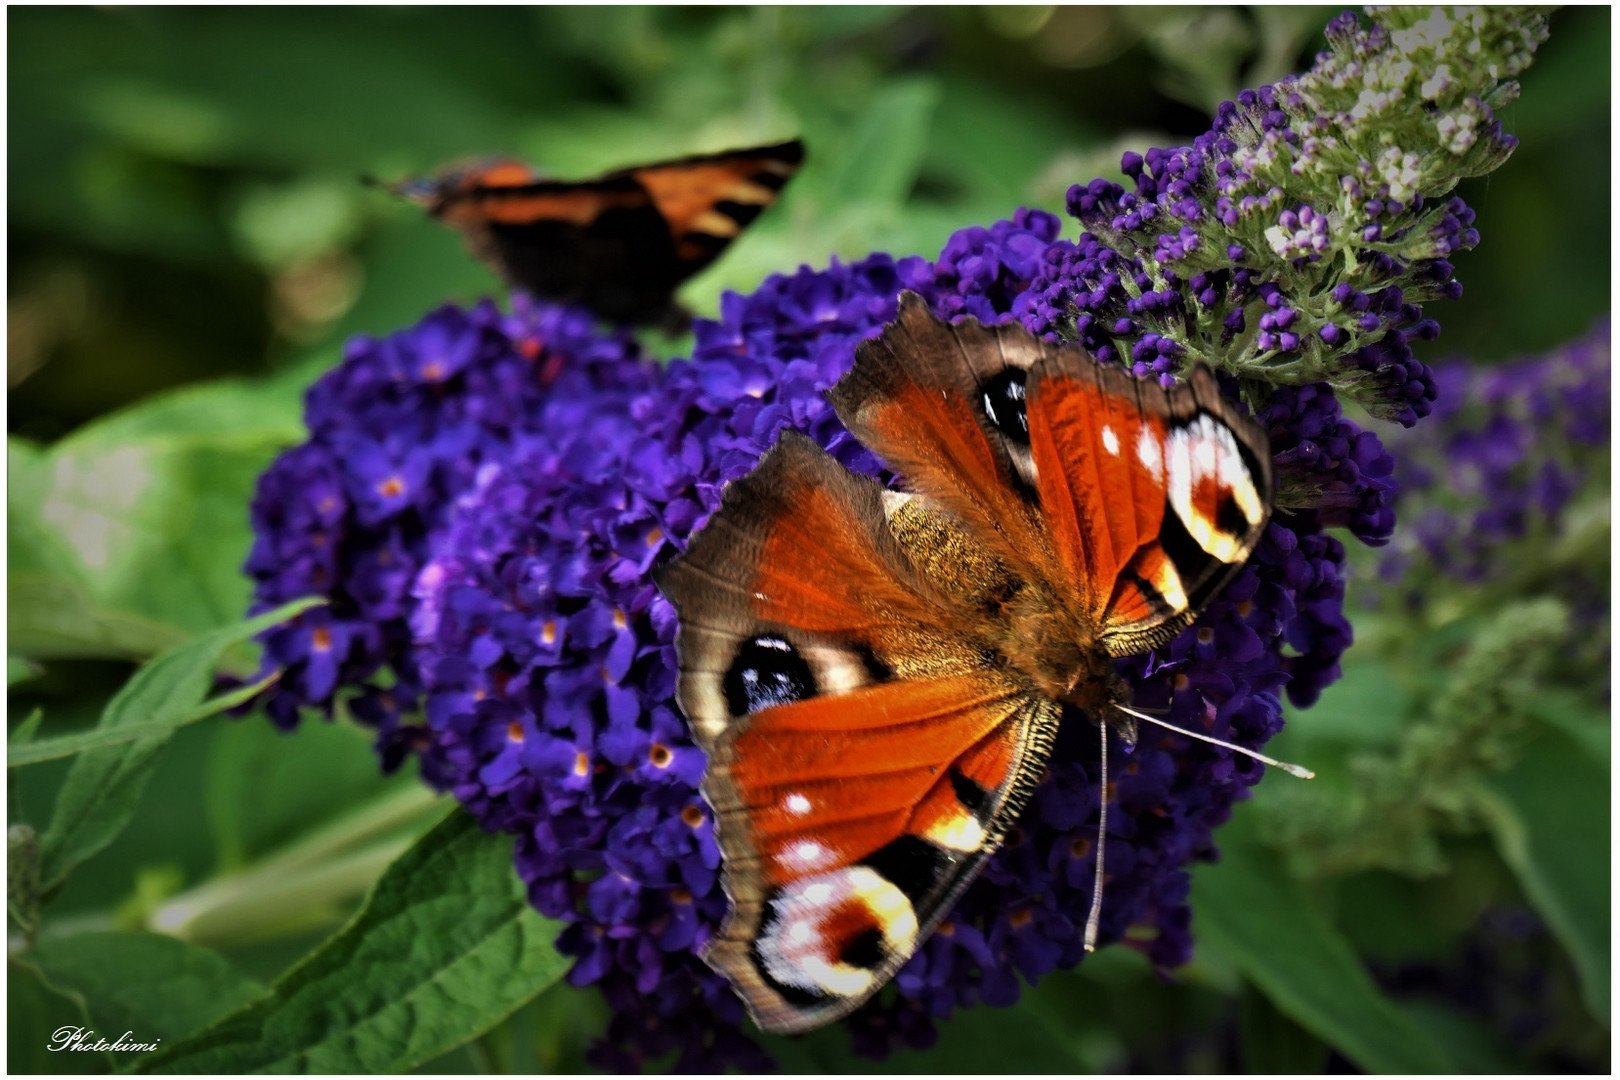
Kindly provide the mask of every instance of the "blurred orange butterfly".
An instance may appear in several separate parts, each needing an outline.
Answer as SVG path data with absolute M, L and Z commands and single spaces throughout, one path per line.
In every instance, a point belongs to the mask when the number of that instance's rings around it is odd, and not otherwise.
M 409 180 L 386 187 L 466 235 L 472 249 L 514 285 L 543 298 L 581 304 L 613 323 L 678 322 L 682 315 L 671 299 L 678 285 L 713 262 L 734 238 L 776 199 L 805 158 L 802 142 L 794 141 L 635 166 L 583 181 L 545 180 L 521 162 L 499 161 L 449 170 L 436 177 Z

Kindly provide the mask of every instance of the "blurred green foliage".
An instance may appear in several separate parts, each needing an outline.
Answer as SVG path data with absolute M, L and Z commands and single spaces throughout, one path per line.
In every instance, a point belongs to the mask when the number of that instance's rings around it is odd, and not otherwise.
M 18 8 L 9 13 L 9 698 L 14 748 L 26 716 L 43 709 L 42 740 L 93 730 L 137 661 L 236 623 L 245 607 L 246 507 L 256 473 L 301 435 L 301 392 L 351 333 L 392 331 L 439 303 L 500 292 L 451 234 L 355 179 L 419 174 L 458 157 L 513 153 L 564 177 L 675 155 L 802 134 L 811 159 L 779 204 L 682 295 L 701 314 L 771 271 L 879 250 L 932 255 L 953 229 L 992 221 L 1024 203 L 1059 210 L 1069 183 L 1116 173 L 1120 149 L 1186 143 L 1222 98 L 1306 65 L 1334 8 L 1028 8 Z M 1218 836 L 1227 858 L 1194 874 L 1199 957 L 1168 986 L 1133 951 L 1114 948 L 1044 982 L 1011 1011 L 968 1010 L 945 1025 L 940 1047 L 889 1062 L 896 1071 L 1601 1070 L 1608 1057 L 1608 718 L 1606 670 L 1569 664 L 1559 602 L 1531 584 L 1426 624 L 1383 609 L 1362 617 L 1343 681 L 1292 722 L 1275 749 L 1322 774 L 1310 789 L 1272 777 Z M 357 728 L 313 723 L 288 740 L 257 718 L 178 727 L 137 762 L 114 746 L 10 772 L 10 1066 L 13 1071 L 106 1071 L 112 1055 L 47 1053 L 48 1033 L 67 1023 L 180 1039 L 270 986 L 354 910 L 364 889 L 444 811 L 408 776 L 381 778 Z M 1507 167 L 1458 191 L 1478 212 L 1483 244 L 1456 259 L 1465 299 L 1431 308 L 1446 330 L 1424 359 L 1459 351 L 1485 364 L 1572 338 L 1608 305 L 1609 214 L 1609 12 L 1563 10 L 1505 122 L 1523 143 Z M 556 984 L 513 1013 L 475 1010 L 459 1021 L 472 1042 L 438 1059 L 356 1057 L 437 1071 L 570 1071 L 606 1020 L 597 996 Z M 64 881 L 43 839 L 99 754 L 110 772 L 95 794 L 117 805 Z M 840 1031 L 771 1046 L 788 1070 L 865 1070 Z M 500 868 L 504 853 L 444 846 L 441 836 L 404 857 Z M 1550 929 L 1503 936 L 1491 919 L 1528 909 Z M 410 898 L 381 888 L 362 920 Z M 511 989 L 515 1006 L 556 973 Z M 1453 992 L 1472 972 L 1480 992 Z M 224 671 L 252 670 L 227 652 Z

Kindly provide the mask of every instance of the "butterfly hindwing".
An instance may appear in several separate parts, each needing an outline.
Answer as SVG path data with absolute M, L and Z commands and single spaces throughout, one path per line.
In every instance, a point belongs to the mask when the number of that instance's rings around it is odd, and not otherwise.
M 804 1030 L 851 1011 L 884 983 L 942 917 L 994 848 L 1039 775 L 1055 730 L 1057 707 L 1033 697 L 1027 684 L 993 664 L 962 634 L 952 611 L 922 582 L 887 522 L 883 489 L 870 480 L 854 477 L 808 440 L 789 432 L 748 478 L 728 486 L 721 506 L 682 558 L 665 569 L 659 582 L 680 612 L 681 702 L 710 758 L 703 790 L 714 810 L 732 913 L 706 955 L 742 993 L 760 1025 L 776 1032 Z
M 464 234 L 475 252 L 516 286 L 546 298 L 583 304 L 613 322 L 651 322 L 670 315 L 675 288 L 708 265 L 775 198 L 803 161 L 803 145 L 797 141 L 691 157 L 628 168 L 590 180 L 572 182 L 541 179 L 520 163 L 500 161 L 448 173 L 435 181 L 408 181 L 393 188 Z

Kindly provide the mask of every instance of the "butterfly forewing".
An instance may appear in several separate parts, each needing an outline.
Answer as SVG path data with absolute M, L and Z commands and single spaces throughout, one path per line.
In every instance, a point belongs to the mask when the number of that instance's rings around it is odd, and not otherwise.
M 1192 370 L 1187 383 L 1169 389 L 1098 365 L 1074 350 L 1055 350 L 1033 370 L 1029 390 L 1029 421 L 1043 512 L 1068 579 L 1075 582 L 1086 610 L 1101 629 L 1101 642 L 1113 655 L 1128 655 L 1152 648 L 1183 628 L 1246 561 L 1264 532 L 1270 510 L 1271 478 L 1265 433 L 1221 397 L 1211 371 L 1201 366 Z

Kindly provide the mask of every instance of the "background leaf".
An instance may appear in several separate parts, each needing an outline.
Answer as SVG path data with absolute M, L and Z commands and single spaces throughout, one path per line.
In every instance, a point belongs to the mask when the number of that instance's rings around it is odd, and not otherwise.
M 1542 730 L 1515 767 L 1487 782 L 1494 799 L 1487 800 L 1487 811 L 1502 856 L 1516 874 L 1527 895 L 1575 960 L 1587 1006 L 1596 1019 L 1607 1022 L 1611 1003 L 1611 916 L 1610 891 L 1611 853 L 1609 772 L 1591 759 L 1573 739 L 1555 730 Z
M 263 994 L 264 986 L 240 973 L 216 952 L 159 934 L 93 931 L 39 941 L 26 960 L 39 971 L 52 990 L 82 999 L 93 1027 L 110 1039 L 131 1030 L 133 1041 L 178 1040 Z M 42 1040 L 48 1032 L 37 1030 L 33 1033 Z
M 274 673 L 258 681 L 209 699 L 188 712 L 166 716 L 151 722 L 101 727 L 92 731 L 42 740 L 13 740 L 8 747 L 8 769 L 74 755 L 89 750 L 117 745 L 164 733 L 209 718 L 250 700 L 274 682 L 278 676 Z
M 1240 824 L 1248 808 L 1242 806 L 1222 834 L 1220 863 L 1194 872 L 1193 900 L 1199 949 L 1212 948 L 1227 958 L 1264 992 L 1277 1009 L 1370 1072 L 1428 1073 L 1449 1071 L 1450 1065 L 1440 1049 L 1377 988 L 1351 947 L 1313 903 L 1300 884 L 1288 876 L 1277 861 L 1244 837 Z
M 91 751 L 76 758 L 57 799 L 50 825 L 41 839 L 42 885 L 48 891 L 59 885 L 73 866 L 109 845 L 128 822 L 152 772 L 156 758 L 171 738 L 172 730 L 145 736 L 130 744 Z M 141 669 L 109 704 L 100 721 L 102 727 L 148 724 L 186 715 L 200 703 L 222 651 L 320 602 L 302 599 L 182 646 L 160 656 Z
M 140 1071 L 237 1073 L 253 1071 L 398 1072 L 412 1068 L 482 1033 L 561 976 L 567 964 L 550 946 L 557 928 L 529 907 L 523 886 L 511 869 L 511 839 L 484 834 L 470 816 L 457 810 L 390 868 L 352 924 L 276 983 L 268 997 L 197 1036 L 137 1065 Z

